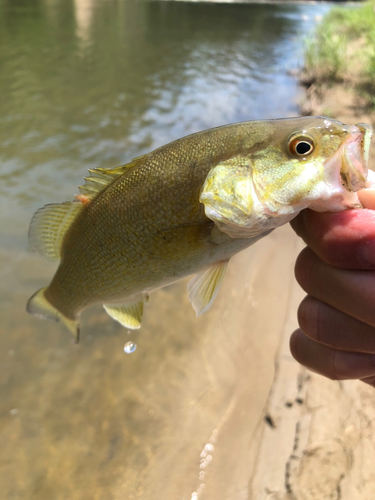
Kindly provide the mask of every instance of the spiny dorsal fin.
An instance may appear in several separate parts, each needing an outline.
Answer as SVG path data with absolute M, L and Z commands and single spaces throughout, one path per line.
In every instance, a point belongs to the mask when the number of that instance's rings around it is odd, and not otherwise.
M 29 230 L 29 241 L 31 249 L 40 255 L 45 257 L 51 261 L 60 259 L 60 251 L 63 239 L 67 231 L 85 204 L 77 202 L 66 202 L 61 204 L 49 204 L 38 210 L 34 215 L 31 222 Z
M 187 286 L 188 293 L 188 297 L 196 313 L 196 317 L 207 311 L 212 304 L 218 292 L 228 264 L 228 259 L 217 263 L 208 268 L 196 274 L 189 282 Z
M 136 303 L 127 303 L 120 305 L 103 305 L 104 308 L 109 315 L 123 326 L 127 328 L 134 329 L 139 329 L 141 326 L 141 321 L 143 312 L 143 308 L 144 300 Z
M 85 182 L 84 186 L 79 186 L 80 193 L 86 196 L 91 199 L 95 197 L 97 194 L 103 190 L 115 180 L 119 177 L 125 173 L 131 168 L 135 167 L 148 155 L 144 155 L 133 159 L 131 162 L 112 169 L 98 168 L 88 170 L 90 175 L 84 178 Z

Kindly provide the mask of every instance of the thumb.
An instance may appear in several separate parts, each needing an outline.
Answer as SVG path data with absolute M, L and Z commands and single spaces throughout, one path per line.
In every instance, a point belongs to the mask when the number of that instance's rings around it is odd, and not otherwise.
M 371 210 L 375 210 L 375 188 L 371 187 L 372 188 L 364 189 L 357 192 L 359 200 L 363 207 L 363 208 Z

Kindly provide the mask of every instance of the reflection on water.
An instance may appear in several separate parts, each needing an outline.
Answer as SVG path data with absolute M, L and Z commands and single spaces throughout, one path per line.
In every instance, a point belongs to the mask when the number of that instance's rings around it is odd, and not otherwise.
M 223 292 L 209 315 L 196 319 L 186 298 L 185 282 L 160 291 L 151 298 L 141 332 L 129 334 L 98 308 L 86 312 L 82 322 L 82 344 L 75 347 L 61 325 L 35 320 L 24 313 L 26 298 L 50 280 L 55 266 L 27 252 L 27 228 L 33 211 L 47 203 L 71 199 L 87 168 L 115 166 L 153 148 L 194 131 L 235 121 L 297 115 L 298 88 L 287 70 L 295 68 L 301 55 L 301 38 L 327 6 L 212 4 L 91 0 L 1 0 L 0 5 L 0 335 L 0 489 L 8 499 L 141 499 L 244 498 L 248 476 L 246 456 L 264 398 L 264 387 L 272 376 L 272 348 L 277 343 L 278 325 L 270 318 L 261 340 L 249 332 L 249 320 L 254 334 L 274 304 L 270 301 L 256 302 L 257 290 L 272 285 L 272 275 L 284 272 L 271 236 L 262 247 L 240 255 L 229 270 Z M 124 353 L 123 345 L 139 345 L 129 356 Z M 282 311 L 284 301 L 276 306 Z
M 84 50 L 86 46 L 90 44 L 90 39 L 91 37 L 90 32 L 90 28 L 92 19 L 93 11 L 93 4 L 92 0 L 75 0 L 75 9 L 76 31 L 76 37 L 81 40 L 82 44 L 82 49 Z

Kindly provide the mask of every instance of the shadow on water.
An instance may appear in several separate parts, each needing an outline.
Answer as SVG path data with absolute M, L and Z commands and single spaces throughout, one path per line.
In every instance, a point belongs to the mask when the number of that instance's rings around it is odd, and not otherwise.
M 217 302 L 209 313 L 196 320 L 186 297 L 186 280 L 153 294 L 140 332 L 129 334 L 97 307 L 84 313 L 82 343 L 76 347 L 60 325 L 36 320 L 25 313 L 25 303 L 31 294 L 50 280 L 55 266 L 27 252 L 27 228 L 34 210 L 47 203 L 71 199 L 88 168 L 115 166 L 164 143 L 198 130 L 240 120 L 296 115 L 299 90 L 287 70 L 296 67 L 301 56 L 301 38 L 327 6 L 197 4 L 91 0 L 1 0 L 0 5 L 0 277 L 0 489 L 6 499 L 139 499 L 244 498 L 250 473 L 249 451 L 272 376 L 272 366 L 280 327 L 277 314 L 282 315 L 287 299 L 280 299 L 291 276 L 278 255 L 276 243 L 291 246 L 290 266 L 293 258 L 292 243 L 281 233 L 281 240 L 272 237 L 234 259 Z M 127 356 L 122 347 L 130 339 L 138 344 L 137 351 Z

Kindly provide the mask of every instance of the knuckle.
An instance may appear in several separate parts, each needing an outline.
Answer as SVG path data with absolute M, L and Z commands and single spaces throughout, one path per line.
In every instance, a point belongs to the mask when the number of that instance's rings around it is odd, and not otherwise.
M 314 270 L 316 266 L 316 257 L 312 251 L 307 247 L 301 251 L 297 258 L 295 266 L 295 276 L 297 281 L 302 288 L 307 292 L 311 287 L 311 283 L 313 278 Z
M 319 250 L 320 250 L 319 254 L 322 260 L 326 263 L 332 266 L 337 267 L 341 267 L 343 263 L 341 261 L 340 257 L 342 254 L 342 247 L 340 244 L 339 246 L 334 242 L 327 238 L 321 240 Z
M 317 300 L 310 296 L 306 296 L 301 303 L 298 309 L 297 314 L 298 322 L 300 327 L 305 334 L 306 335 L 317 342 L 321 342 L 321 338 L 324 338 L 324 319 L 321 318 L 320 309 L 321 311 L 321 302 Z

